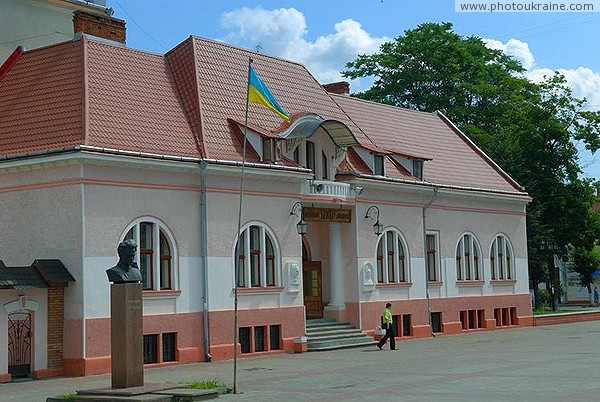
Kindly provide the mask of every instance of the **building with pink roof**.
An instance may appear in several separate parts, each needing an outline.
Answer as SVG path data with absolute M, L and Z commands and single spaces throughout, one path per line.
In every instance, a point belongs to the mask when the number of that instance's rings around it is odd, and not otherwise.
M 28 265 L 35 259 L 59 259 L 74 279 L 58 299 L 49 291 L 0 285 L 0 304 L 12 306 L 22 296 L 39 307 L 9 310 L 31 315 L 29 374 L 38 377 L 61 374 L 86 375 L 110 372 L 110 287 L 104 271 L 117 261 L 116 246 L 129 237 L 138 242 L 138 261 L 143 274 L 144 345 L 146 364 L 153 365 L 232 359 L 234 348 L 234 293 L 238 295 L 239 356 L 335 348 L 308 330 L 307 320 L 322 317 L 349 324 L 372 339 L 386 302 L 392 303 L 398 340 L 533 324 L 528 284 L 525 205 L 531 200 L 525 191 L 441 113 L 416 112 L 327 92 L 301 64 L 192 36 L 164 55 L 151 54 L 84 35 L 75 40 L 23 52 L 14 57 L 0 79 L 0 258 L 7 266 Z M 293 116 L 288 124 L 262 106 L 251 103 L 245 125 L 246 81 L 249 60 L 282 107 Z M 10 348 L 0 353 L 0 381 L 11 381 Z M 9 320 L 0 320 L 0 345 L 9 344 Z M 49 313 L 54 302 L 63 309 Z

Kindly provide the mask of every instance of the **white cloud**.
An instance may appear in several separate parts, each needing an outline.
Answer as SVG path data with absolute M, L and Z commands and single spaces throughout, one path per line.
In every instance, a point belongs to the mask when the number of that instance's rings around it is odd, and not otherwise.
M 587 110 L 600 110 L 600 73 L 593 71 L 586 67 L 579 67 L 575 69 L 569 69 L 559 68 L 554 70 L 549 68 L 536 65 L 534 57 L 527 43 L 515 39 L 511 39 L 505 44 L 499 41 L 491 39 L 483 39 L 487 47 L 494 49 L 499 49 L 521 61 L 524 67 L 528 70 L 524 75 L 531 81 L 538 83 L 558 72 L 564 76 L 575 97 L 587 99 Z M 596 157 L 588 151 L 587 151 L 582 143 L 575 143 L 579 151 L 580 165 L 583 168 L 584 176 L 600 179 L 600 163 L 596 162 Z
M 575 69 L 565 69 L 561 68 L 554 70 L 536 65 L 535 58 L 529 47 L 528 43 L 515 39 L 511 39 L 504 43 L 500 41 L 492 39 L 482 39 L 487 47 L 504 51 L 505 53 L 514 57 L 521 62 L 527 70 L 525 76 L 532 81 L 538 83 L 544 80 L 544 77 L 551 77 L 557 71 L 565 76 L 567 82 L 571 88 L 575 97 L 588 99 L 589 109 L 600 110 L 600 73 L 593 71 L 586 67 L 579 67 Z
M 251 8 L 243 7 L 223 14 L 221 18 L 221 24 L 223 28 L 231 30 L 225 41 L 253 48 L 260 46 L 261 52 L 299 62 L 305 65 L 318 81 L 324 83 L 344 80 L 340 73 L 345 67 L 345 63 L 354 59 L 360 54 L 370 54 L 376 52 L 381 44 L 392 39 L 387 37 L 374 37 L 364 30 L 359 22 L 349 19 L 344 20 L 334 25 L 334 33 L 320 36 L 311 42 L 304 39 L 307 32 L 307 24 L 304 15 L 294 8 L 267 10 L 260 8 Z M 352 92 L 367 89 L 366 85 L 358 79 L 352 82 Z
M 502 50 L 504 53 L 513 57 L 522 63 L 523 67 L 528 70 L 532 69 L 535 65 L 535 59 L 531 51 L 530 51 L 528 43 L 515 39 L 509 39 L 505 44 L 500 41 L 492 39 L 482 39 L 486 46 L 491 49 L 498 50 Z

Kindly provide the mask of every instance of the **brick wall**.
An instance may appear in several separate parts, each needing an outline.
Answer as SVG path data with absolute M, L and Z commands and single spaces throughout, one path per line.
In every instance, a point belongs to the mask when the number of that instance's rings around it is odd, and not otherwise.
M 123 20 L 90 14 L 85 12 L 78 11 L 73 14 L 73 21 L 74 33 L 82 32 L 102 38 L 122 43 L 125 43 L 126 37 L 126 32 L 125 23 Z
M 64 288 L 60 287 L 52 287 L 48 289 L 48 327 L 47 350 L 48 368 L 50 369 L 63 367 L 63 332 L 64 310 Z

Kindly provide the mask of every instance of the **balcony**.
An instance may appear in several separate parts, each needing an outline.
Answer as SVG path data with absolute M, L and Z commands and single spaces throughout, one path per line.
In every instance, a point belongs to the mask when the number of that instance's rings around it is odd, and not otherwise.
M 317 195 L 327 197 L 347 199 L 353 199 L 362 192 L 362 188 L 354 185 L 355 184 L 341 183 L 328 181 L 308 180 L 303 183 L 301 191 L 303 195 Z

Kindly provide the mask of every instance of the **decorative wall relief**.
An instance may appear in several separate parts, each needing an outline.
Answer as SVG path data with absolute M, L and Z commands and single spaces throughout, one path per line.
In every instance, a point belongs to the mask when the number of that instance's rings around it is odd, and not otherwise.
M 374 270 L 373 265 L 369 262 L 368 262 L 363 265 L 362 272 L 362 280 L 363 290 L 367 291 L 371 291 L 374 289 L 375 283 L 374 274 Z
M 287 263 L 288 283 L 288 291 L 291 293 L 297 293 L 300 291 L 301 279 L 301 270 L 298 263 Z

